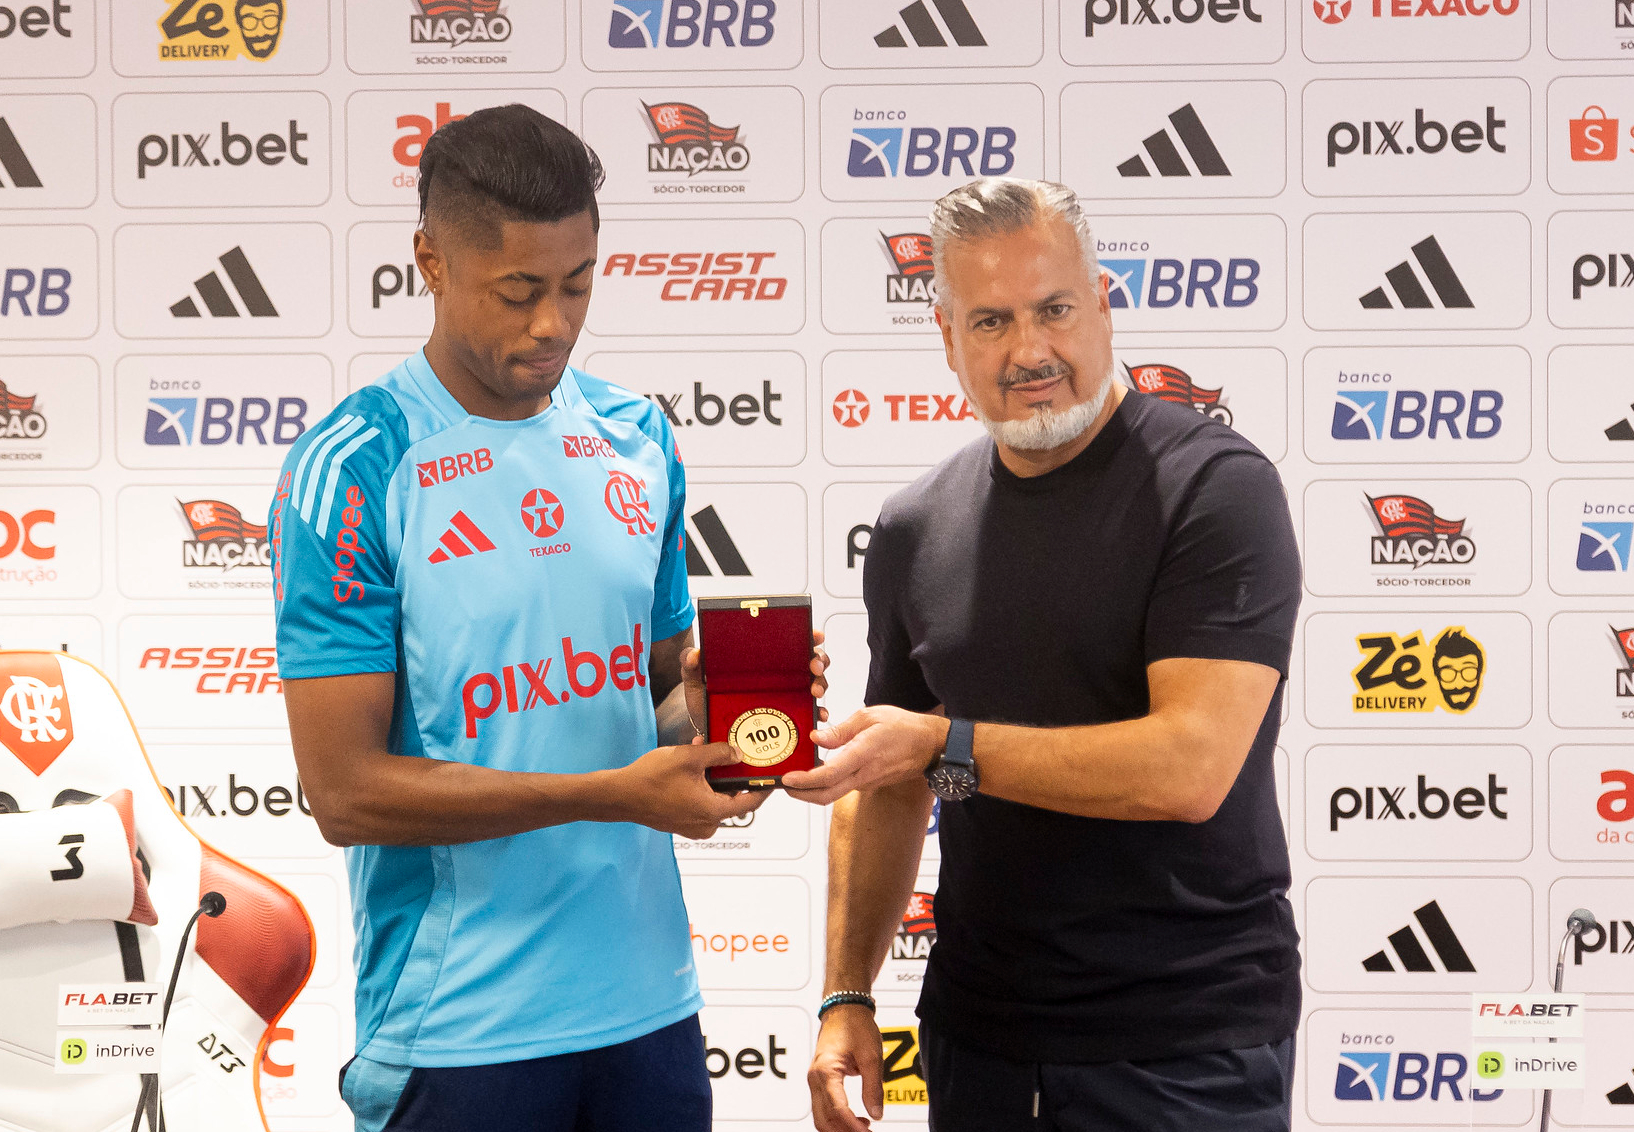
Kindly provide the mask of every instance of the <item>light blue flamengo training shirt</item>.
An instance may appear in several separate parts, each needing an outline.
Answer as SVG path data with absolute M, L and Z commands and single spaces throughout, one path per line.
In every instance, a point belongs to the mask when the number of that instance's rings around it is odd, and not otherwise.
M 499 421 L 469 416 L 440 383 L 421 352 L 350 397 L 297 441 L 283 465 L 270 514 L 279 670 L 285 680 L 379 671 L 396 673 L 396 705 L 389 743 L 392 753 L 518 771 L 578 773 L 626 766 L 658 743 L 646 661 L 651 644 L 685 630 L 693 620 L 684 560 L 684 472 L 662 412 L 635 394 L 568 368 L 544 413 L 522 421 Z M 405 1066 L 460 1066 L 520 1060 L 602 1047 L 654 1032 L 701 1009 L 687 920 L 670 836 L 636 824 L 580 822 L 468 844 L 426 847 L 358 846 L 346 850 L 356 932 L 357 1052 L 370 1060 Z

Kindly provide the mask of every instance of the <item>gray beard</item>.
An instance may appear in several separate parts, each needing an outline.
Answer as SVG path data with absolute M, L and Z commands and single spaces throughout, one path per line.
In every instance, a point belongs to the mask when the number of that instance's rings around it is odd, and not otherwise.
M 1019 451 L 1046 451 L 1066 445 L 1081 436 L 1098 418 L 1112 392 L 1112 374 L 1109 370 L 1098 393 L 1088 400 L 1059 411 L 1047 407 L 1035 410 L 1030 416 L 1022 419 L 999 421 L 988 418 L 971 401 L 971 406 L 989 435 L 1000 445 Z

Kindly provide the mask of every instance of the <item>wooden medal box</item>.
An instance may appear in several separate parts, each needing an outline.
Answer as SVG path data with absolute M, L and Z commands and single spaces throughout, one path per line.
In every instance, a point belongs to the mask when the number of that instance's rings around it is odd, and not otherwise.
M 706 769 L 706 776 L 717 790 L 770 789 L 780 785 L 784 773 L 818 766 L 817 749 L 808 735 L 817 723 L 817 705 L 811 694 L 812 612 L 809 594 L 755 597 L 701 598 L 697 602 L 706 704 L 706 742 L 736 742 L 747 757 L 742 761 Z

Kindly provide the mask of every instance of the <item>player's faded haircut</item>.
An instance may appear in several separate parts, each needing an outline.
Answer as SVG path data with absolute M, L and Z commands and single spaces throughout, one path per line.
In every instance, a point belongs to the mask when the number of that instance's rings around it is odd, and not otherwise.
M 1440 635 L 1435 644 L 1432 659 L 1433 663 L 1445 657 L 1454 659 L 1469 656 L 1477 658 L 1478 670 L 1484 669 L 1484 655 L 1480 647 L 1462 632 L 1456 629 L 1448 629 Z
M 455 225 L 467 238 L 486 246 L 496 246 L 502 221 L 555 222 L 588 210 L 594 230 L 600 230 L 595 194 L 604 181 L 604 168 L 594 151 L 568 128 L 527 106 L 516 103 L 479 110 L 439 128 L 427 141 L 419 159 L 420 224 Z
M 975 180 L 942 196 L 931 208 L 930 233 L 933 243 L 933 270 L 939 296 L 946 293 L 946 250 L 955 241 L 985 238 L 1010 233 L 1050 217 L 1065 221 L 1075 232 L 1092 279 L 1100 273 L 1094 236 L 1075 191 L 1062 184 L 1038 180 L 990 177 Z

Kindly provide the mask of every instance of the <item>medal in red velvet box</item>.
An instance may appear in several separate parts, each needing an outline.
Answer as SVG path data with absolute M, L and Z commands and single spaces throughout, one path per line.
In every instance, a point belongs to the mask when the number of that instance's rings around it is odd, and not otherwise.
M 786 772 L 811 769 L 818 764 L 816 747 L 808 735 L 816 725 L 816 703 L 811 695 L 812 623 L 811 601 L 808 594 L 758 597 L 704 598 L 697 601 L 706 701 L 706 741 L 732 743 L 742 755 L 741 761 L 707 769 L 706 775 L 715 788 L 723 791 L 777 787 Z

